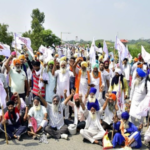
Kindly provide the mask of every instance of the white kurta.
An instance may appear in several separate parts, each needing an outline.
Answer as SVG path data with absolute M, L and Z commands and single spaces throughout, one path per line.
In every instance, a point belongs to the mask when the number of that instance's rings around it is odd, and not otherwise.
M 130 65 L 129 64 L 125 65 L 127 66 L 123 65 L 123 72 L 124 70 L 126 80 L 129 81 L 130 79 Z
M 130 98 L 131 102 L 130 115 L 131 116 L 138 119 L 141 119 L 141 116 L 137 114 L 136 115 L 136 111 L 141 101 L 145 98 L 146 94 L 145 83 L 145 78 L 138 84 L 140 85 L 135 86 L 135 81 L 133 82 L 131 90 Z
M 49 76 L 48 84 L 46 84 L 46 101 L 48 102 L 52 102 L 52 97 L 53 99 L 55 85 L 56 79 L 52 74 L 51 72 L 48 72 L 48 78 Z

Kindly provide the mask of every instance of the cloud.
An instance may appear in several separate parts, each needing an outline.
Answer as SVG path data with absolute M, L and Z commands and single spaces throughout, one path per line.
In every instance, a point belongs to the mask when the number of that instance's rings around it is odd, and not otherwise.
M 122 1 L 123 2 L 118 2 L 114 3 L 114 7 L 118 9 L 124 9 L 126 7 L 126 3 Z

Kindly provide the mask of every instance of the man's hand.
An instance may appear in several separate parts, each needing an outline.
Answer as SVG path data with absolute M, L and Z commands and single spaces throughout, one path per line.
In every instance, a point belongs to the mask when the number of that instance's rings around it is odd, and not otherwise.
M 65 94 L 67 94 L 67 90 L 65 88 L 64 93 Z
M 141 124 L 138 128 L 138 129 L 140 132 L 143 128 L 143 124 Z
M 19 98 L 19 96 L 17 92 L 13 93 L 14 96 Z
M 56 86 L 53 91 L 56 95 L 57 89 L 56 91 Z
M 27 119 L 27 115 L 24 115 L 23 120 L 26 121 Z
M 42 82 L 43 82 L 43 79 L 42 78 L 38 79 Z
M 73 95 L 75 94 L 75 90 L 73 88 L 71 91 L 72 96 Z
M 42 95 L 41 91 L 38 91 L 38 96 L 41 97 L 42 97 Z

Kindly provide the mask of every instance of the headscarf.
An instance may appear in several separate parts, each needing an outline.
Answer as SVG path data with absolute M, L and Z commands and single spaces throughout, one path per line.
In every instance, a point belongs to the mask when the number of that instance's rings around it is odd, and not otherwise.
M 134 60 L 136 62 L 138 62 L 138 58 L 135 57 Z
M 103 64 L 108 63 L 110 62 L 107 60 L 103 62 L 105 63 Z
M 97 100 L 97 98 L 95 102 L 88 102 L 87 105 L 88 110 L 91 110 L 92 107 L 96 109 L 96 111 L 99 111 L 100 107 L 98 101 Z
M 137 65 L 138 68 L 142 68 L 143 66 L 142 62 L 141 64 Z
M 73 100 L 74 98 L 74 100 L 79 99 L 79 94 L 77 92 L 74 96 Z
M 17 58 L 13 60 L 14 66 L 17 64 L 21 64 L 21 63 L 20 59 L 17 59 Z
M 55 94 L 52 99 L 53 100 L 56 98 L 60 103 L 60 98 L 58 94 Z
M 86 67 L 87 69 L 88 65 L 86 61 L 82 61 L 84 62 L 81 62 L 81 67 Z
M 54 66 L 54 60 L 50 60 L 48 63 L 48 65 L 53 64 Z
M 100 55 L 99 58 L 99 60 L 103 59 L 103 55 Z
M 25 56 L 24 55 L 20 55 L 18 58 L 18 59 L 22 59 L 25 60 Z
M 33 59 L 32 64 L 34 66 L 38 66 L 39 67 L 40 66 L 40 62 L 38 61 L 34 61 Z
M 60 61 L 66 61 L 66 56 L 62 55 L 60 59 Z
M 15 106 L 14 105 L 14 101 L 8 101 L 7 103 L 7 107 L 11 105 Z
M 36 55 L 40 55 L 40 52 L 37 52 Z
M 138 70 L 136 70 L 139 76 L 142 77 L 142 78 L 146 76 L 146 74 L 142 69 L 138 68 L 136 69 Z
M 93 69 L 96 68 L 98 69 L 99 68 L 99 64 L 95 63 L 95 65 L 94 63 L 92 67 Z
M 55 58 L 59 57 L 59 55 L 57 54 L 55 54 Z
M 129 113 L 127 112 L 123 112 L 121 115 L 122 119 L 128 120 L 129 118 Z
M 120 76 L 122 72 L 120 68 L 116 68 L 115 70 L 116 74 L 117 72 Z
M 11 55 L 16 56 L 17 54 L 14 50 L 11 54 Z
M 40 100 L 41 102 L 40 97 L 36 96 L 32 99 L 34 100 L 32 101 L 37 100 L 40 102 Z
M 89 91 L 90 95 L 92 93 L 96 94 L 97 90 L 96 88 L 92 87 L 90 89 L 90 93 Z
M 11 101 L 14 101 L 17 96 L 13 95 L 12 94 Z
M 110 93 L 109 96 L 113 101 L 116 101 L 116 95 L 114 93 Z

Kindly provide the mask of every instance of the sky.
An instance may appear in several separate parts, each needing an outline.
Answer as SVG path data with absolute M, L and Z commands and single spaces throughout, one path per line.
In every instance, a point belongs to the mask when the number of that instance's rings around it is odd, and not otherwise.
M 77 35 L 78 39 L 77 40 L 83 39 L 84 40 L 100 39 L 111 40 L 115 40 L 116 35 L 121 39 L 129 39 L 127 40 L 143 38 L 146 39 L 150 39 L 150 8 L 149 10 L 150 4 L 150 0 L 23 0 L 0 0 L 0 6 L 1 4 L 0 13 L 0 23 L 4 23 L 9 25 L 9 31 L 18 33 L 22 33 L 30 29 L 31 29 L 31 16 L 32 10 L 38 8 L 42 12 L 44 12 L 45 16 L 45 21 L 43 25 L 46 29 L 52 29 L 53 33 L 60 37 L 62 32 L 67 32 L 71 33 L 69 34 L 62 33 L 62 40 L 75 40 Z

